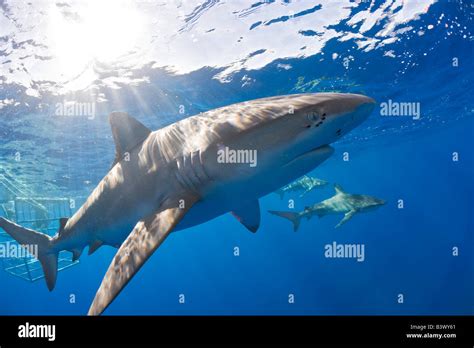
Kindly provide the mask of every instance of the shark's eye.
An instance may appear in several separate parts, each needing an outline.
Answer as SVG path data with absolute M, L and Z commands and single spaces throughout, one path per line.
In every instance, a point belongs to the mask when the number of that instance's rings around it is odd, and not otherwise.
M 316 112 L 310 112 L 307 116 L 308 121 L 313 122 L 317 122 L 319 119 L 319 114 Z

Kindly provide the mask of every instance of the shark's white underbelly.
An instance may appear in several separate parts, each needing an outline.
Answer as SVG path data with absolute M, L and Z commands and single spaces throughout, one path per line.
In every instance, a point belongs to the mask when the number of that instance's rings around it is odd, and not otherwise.
M 349 211 L 353 210 L 353 205 L 341 199 L 331 199 L 327 202 L 323 202 L 324 205 L 328 211 L 334 214 L 343 213 L 349 212 Z
M 226 213 L 250 205 L 247 203 L 257 200 L 262 197 L 273 192 L 283 186 L 295 180 L 315 167 L 329 157 L 333 150 L 328 147 L 321 151 L 308 154 L 289 164 L 281 167 L 277 174 L 270 168 L 267 170 L 260 168 L 260 172 L 253 176 L 246 176 L 240 180 L 222 183 L 213 190 L 204 196 L 202 200 L 196 203 L 184 217 L 173 231 L 185 229 L 206 222 Z

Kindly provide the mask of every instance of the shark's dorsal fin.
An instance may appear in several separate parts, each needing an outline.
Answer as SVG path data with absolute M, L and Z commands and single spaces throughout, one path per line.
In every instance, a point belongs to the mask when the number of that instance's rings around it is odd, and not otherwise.
M 240 222 L 250 231 L 254 233 L 258 230 L 260 223 L 260 209 L 258 200 L 252 200 L 254 201 L 247 202 L 242 206 L 237 209 L 235 209 L 231 212 L 234 217 Z
M 109 122 L 111 127 L 116 149 L 116 153 L 114 161 L 112 165 L 113 166 L 120 161 L 126 152 L 130 151 L 145 140 L 152 131 L 146 127 L 141 123 L 126 113 L 122 112 L 112 112 L 109 117 Z
M 345 194 L 345 192 L 343 188 L 338 184 L 335 184 L 334 187 L 337 194 Z
M 168 199 L 161 205 L 170 207 L 168 209 L 152 214 L 137 223 L 135 227 L 128 237 L 123 243 L 118 251 L 109 267 L 100 287 L 89 310 L 88 315 L 100 315 L 121 291 L 152 254 L 158 248 L 179 222 L 198 199 L 199 198 L 191 194 L 184 197 L 180 197 L 176 199 Z M 181 208 L 178 201 L 184 198 L 186 202 L 185 208 Z

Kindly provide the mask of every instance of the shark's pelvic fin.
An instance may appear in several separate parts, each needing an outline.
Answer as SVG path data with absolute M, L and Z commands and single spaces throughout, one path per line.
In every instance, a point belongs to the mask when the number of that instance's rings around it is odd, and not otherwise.
M 114 112 L 109 115 L 109 120 L 116 148 L 116 155 L 112 167 L 121 160 L 125 153 L 130 151 L 145 140 L 152 131 L 146 127 L 134 118 L 123 112 Z
M 146 261 L 161 244 L 188 211 L 199 198 L 193 196 L 186 197 L 186 208 L 174 207 L 149 216 L 138 222 L 133 230 L 121 246 L 110 265 L 99 289 L 89 310 L 88 315 L 100 315 L 116 297 Z M 165 202 L 164 202 L 165 207 L 170 205 Z
M 104 244 L 103 241 L 97 239 L 90 243 L 89 248 L 88 255 L 91 255 L 93 253 Z
M 53 290 L 55 285 L 57 276 L 58 254 L 52 247 L 52 238 L 45 234 L 29 229 L 25 228 L 10 221 L 4 218 L 0 217 L 0 228 L 4 229 L 10 236 L 16 240 L 19 244 L 29 246 L 35 245 L 38 249 L 38 258 L 43 268 L 44 274 L 49 291 Z
M 338 184 L 334 184 L 334 186 L 336 193 L 341 194 L 345 194 L 345 192 L 343 188 Z
M 258 200 L 252 200 L 254 201 L 247 202 L 242 206 L 237 209 L 235 209 L 231 212 L 234 217 L 240 222 L 250 231 L 254 233 L 258 230 L 260 223 L 260 209 Z
M 59 226 L 60 224 L 58 232 L 60 235 L 63 231 L 66 225 L 68 220 L 70 219 L 68 218 L 60 218 L 59 221 Z
M 351 210 L 345 214 L 343 218 L 335 227 L 336 228 L 340 227 L 341 225 L 345 223 L 355 215 L 357 211 L 355 210 Z

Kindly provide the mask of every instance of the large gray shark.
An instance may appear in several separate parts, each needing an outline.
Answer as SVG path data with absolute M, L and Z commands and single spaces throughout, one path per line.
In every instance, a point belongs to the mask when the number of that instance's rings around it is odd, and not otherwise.
M 58 252 L 62 250 L 72 251 L 75 260 L 88 245 L 90 254 L 105 244 L 119 248 L 102 282 L 89 311 L 90 315 L 100 315 L 171 232 L 197 225 L 231 211 L 243 225 L 253 232 L 258 229 L 260 220 L 259 198 L 309 172 L 329 157 L 334 152 L 330 145 L 364 121 L 374 108 L 374 100 L 366 96 L 354 94 L 321 93 L 272 97 L 240 103 L 213 110 L 185 119 L 153 132 L 125 113 L 112 113 L 109 118 L 116 147 L 116 156 L 113 166 L 84 203 L 70 219 L 61 219 L 59 232 L 53 237 L 22 227 L 0 217 L 0 226 L 21 244 L 37 244 L 39 251 L 39 259 L 43 267 L 48 288 L 53 289 L 56 281 Z M 231 149 L 250 149 L 258 151 L 258 165 L 252 167 L 247 163 L 222 163 L 218 160 L 219 152 L 223 145 Z
M 385 204 L 385 201 L 372 196 L 356 194 L 350 194 L 345 192 L 340 185 L 335 184 L 335 188 L 336 194 L 328 199 L 309 207 L 307 207 L 301 212 L 268 211 L 272 214 L 288 219 L 293 223 L 294 231 L 297 231 L 301 218 L 305 217 L 309 220 L 312 216 L 316 215 L 321 218 L 326 215 L 335 214 L 344 214 L 343 218 L 335 227 L 339 227 L 345 223 L 357 213 L 366 212 L 373 210 Z
M 300 194 L 300 198 L 314 189 L 318 188 L 322 188 L 328 184 L 328 182 L 317 178 L 305 175 L 301 178 L 275 191 L 275 193 L 279 194 L 281 200 L 283 198 L 285 193 L 294 192 L 299 192 L 304 191 Z

